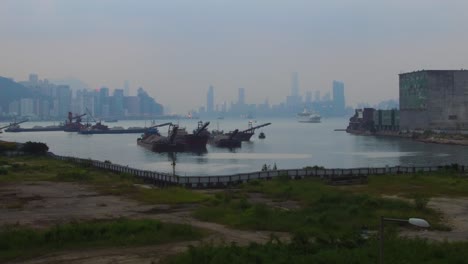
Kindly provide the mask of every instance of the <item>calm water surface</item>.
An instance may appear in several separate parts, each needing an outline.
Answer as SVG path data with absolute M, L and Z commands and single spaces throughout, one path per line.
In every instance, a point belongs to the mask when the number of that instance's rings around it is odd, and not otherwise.
M 217 175 L 259 171 L 264 163 L 272 166 L 276 163 L 278 169 L 297 168 L 316 165 L 333 168 L 374 167 L 400 165 L 438 165 L 454 163 L 468 164 L 468 147 L 461 146 L 430 144 L 416 142 L 406 139 L 350 135 L 344 132 L 335 132 L 335 128 L 346 128 L 347 119 L 324 119 L 320 124 L 300 123 L 292 119 L 273 119 L 257 120 L 257 124 L 272 122 L 272 125 L 256 131 L 250 142 L 242 142 L 242 148 L 234 150 L 221 149 L 207 145 L 207 153 L 198 154 L 190 153 L 179 153 L 175 155 L 176 163 L 176 173 L 180 175 Z M 6 133 L 0 134 L 0 139 L 20 142 L 31 141 L 38 141 L 47 143 L 51 151 L 57 154 L 108 161 L 137 168 L 167 172 L 172 172 L 171 162 L 173 157 L 171 155 L 154 153 L 136 144 L 137 134 L 95 135 L 81 135 L 76 133 L 58 132 Z M 228 130 L 247 128 L 247 119 L 225 119 L 223 120 L 212 120 L 209 128 Z M 126 127 L 136 126 L 145 127 L 145 121 L 120 121 L 107 125 Z M 172 121 L 186 127 L 190 131 L 197 126 L 197 120 Z M 21 125 L 25 127 L 42 126 L 53 124 L 42 122 L 29 122 Z M 257 139 L 261 130 L 266 134 L 266 139 Z M 161 133 L 166 134 L 166 128 L 162 128 Z M 158 123 L 168 122 L 165 120 Z

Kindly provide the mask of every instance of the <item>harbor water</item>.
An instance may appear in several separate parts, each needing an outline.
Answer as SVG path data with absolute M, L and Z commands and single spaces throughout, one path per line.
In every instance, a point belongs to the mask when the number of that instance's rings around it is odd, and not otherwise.
M 468 164 L 468 147 L 464 146 L 421 143 L 408 139 L 352 135 L 342 131 L 334 131 L 334 129 L 344 129 L 347 125 L 348 119 L 323 119 L 321 123 L 300 123 L 294 119 L 261 119 L 253 120 L 254 125 L 271 122 L 270 126 L 257 130 L 250 142 L 243 142 L 242 147 L 232 150 L 219 148 L 209 145 L 205 153 L 155 153 L 136 144 L 138 134 L 106 134 L 84 135 L 72 132 L 40 132 L 4 133 L 0 134 L 0 140 L 21 142 L 34 141 L 46 143 L 54 154 L 101 160 L 141 169 L 172 173 L 172 163 L 175 158 L 175 170 L 178 175 L 196 176 L 205 175 L 221 175 L 259 171 L 264 164 L 273 168 L 276 163 L 277 169 L 290 169 L 316 165 L 328 168 L 356 168 L 361 167 L 410 166 L 442 165 L 454 163 Z M 237 129 L 247 129 L 248 119 L 226 119 L 220 120 L 202 120 L 211 122 L 209 128 L 227 131 Z M 120 121 L 116 123 L 108 123 L 109 127 L 120 126 L 125 128 L 150 126 L 150 121 Z M 198 120 L 171 120 L 190 131 L 197 127 Z M 52 122 L 28 122 L 21 125 L 23 127 L 43 126 L 52 125 Z M 258 139 L 259 132 L 265 132 L 266 139 Z M 159 129 L 163 135 L 167 134 L 167 127 Z M 159 124 L 169 120 L 155 120 Z

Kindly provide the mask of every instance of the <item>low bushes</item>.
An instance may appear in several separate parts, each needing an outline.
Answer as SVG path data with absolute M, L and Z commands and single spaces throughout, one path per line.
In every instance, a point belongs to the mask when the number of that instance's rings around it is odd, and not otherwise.
M 127 246 L 146 245 L 178 241 L 182 241 L 198 239 L 203 235 L 201 231 L 190 226 L 166 223 L 155 220 L 141 220 L 120 219 L 113 220 L 82 222 L 75 222 L 67 224 L 58 225 L 44 230 L 39 230 L 18 226 L 6 226 L 0 229 L 0 261 L 5 260 L 42 254 L 52 251 L 74 248 L 82 248 L 116 246 Z

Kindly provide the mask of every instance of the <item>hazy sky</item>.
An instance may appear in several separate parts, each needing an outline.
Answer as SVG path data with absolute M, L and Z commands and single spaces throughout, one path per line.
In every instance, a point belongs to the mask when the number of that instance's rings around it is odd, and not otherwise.
M 161 103 L 180 113 L 206 104 L 206 93 L 211 83 L 215 88 L 215 103 L 237 101 L 237 88 L 245 87 L 247 103 L 259 103 L 269 98 L 270 103 L 279 103 L 290 93 L 292 71 L 298 71 L 300 79 L 300 92 L 321 90 L 322 95 L 330 90 L 334 79 L 344 81 L 348 106 L 363 102 L 375 103 L 381 100 L 398 97 L 398 73 L 422 69 L 453 69 L 468 68 L 468 1 L 434 0 L 322 0 L 294 0 L 274 1 L 235 0 L 231 1 L 213 0 L 160 1 L 116 0 L 0 0 L 0 76 L 12 77 L 16 80 L 25 80 L 30 72 L 39 74 L 40 78 L 61 79 L 68 77 L 79 78 L 93 88 L 107 86 L 111 88 L 122 87 L 124 80 L 129 80 L 133 91 L 141 85 Z

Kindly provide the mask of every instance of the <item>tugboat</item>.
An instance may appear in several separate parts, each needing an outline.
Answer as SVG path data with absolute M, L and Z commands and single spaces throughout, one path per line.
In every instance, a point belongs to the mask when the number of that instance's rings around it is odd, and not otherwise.
M 261 139 L 265 139 L 266 137 L 264 133 L 265 132 L 260 132 L 259 137 L 257 138 Z

